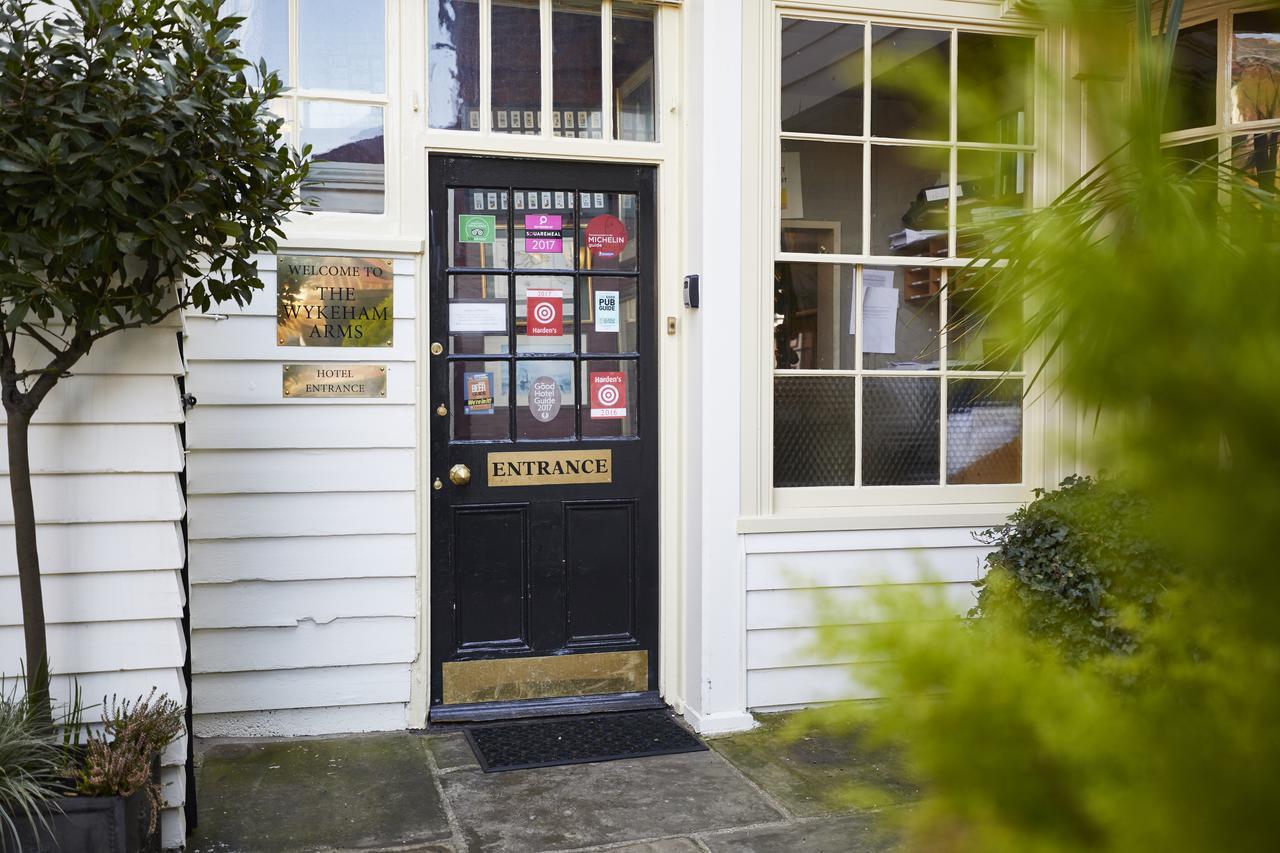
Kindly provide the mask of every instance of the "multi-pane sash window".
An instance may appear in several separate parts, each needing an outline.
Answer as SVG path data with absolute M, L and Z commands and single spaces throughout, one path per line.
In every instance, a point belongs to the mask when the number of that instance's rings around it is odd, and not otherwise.
M 780 22 L 778 231 L 774 258 L 774 487 L 1017 484 L 1023 482 L 1023 372 L 1001 341 L 990 288 L 978 288 L 962 269 L 970 258 L 981 258 L 992 224 L 1026 209 L 1031 200 L 1035 148 L 1033 98 L 1034 38 L 959 29 L 783 17 Z
M 429 126 L 436 129 L 588 139 L 656 141 L 655 6 L 621 0 L 427 0 Z
M 294 146 L 312 145 L 313 164 L 303 192 L 322 211 L 381 214 L 384 210 L 385 187 L 387 86 L 386 41 L 387 0 L 229 0 L 226 9 L 244 19 L 239 35 L 243 53 L 255 63 L 261 58 L 281 76 L 289 90 L 272 107 L 286 119 L 285 132 Z

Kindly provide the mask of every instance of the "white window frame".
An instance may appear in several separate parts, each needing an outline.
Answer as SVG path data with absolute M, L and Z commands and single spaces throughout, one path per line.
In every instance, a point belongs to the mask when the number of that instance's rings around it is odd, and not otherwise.
M 969 259 L 837 254 L 786 253 L 779 250 L 781 141 L 788 138 L 863 144 L 863 182 L 869 175 L 872 142 L 948 150 L 951 175 L 949 245 L 955 247 L 956 158 L 958 149 L 1021 151 L 1032 154 L 1031 205 L 1040 208 L 1050 197 L 1044 151 L 1048 148 L 1050 107 L 1042 84 L 1033 87 L 1033 145 L 960 144 L 956 137 L 958 31 L 1034 38 L 1037 67 L 1046 62 L 1046 33 L 1042 27 L 998 19 L 998 9 L 989 19 L 880 11 L 873 9 L 799 3 L 776 3 L 770 18 L 763 60 L 768 88 L 762 119 L 765 143 L 764 158 L 770 167 L 762 197 L 766 220 L 760 232 L 765 251 L 760 268 L 771 280 L 775 262 L 796 262 L 853 265 L 860 271 L 862 267 L 935 266 L 947 271 L 965 266 Z M 1045 451 L 1045 406 L 1040 388 L 1024 388 L 1022 482 L 1014 484 L 946 484 L 947 383 L 950 378 L 1018 376 L 1029 383 L 1040 352 L 1026 353 L 1022 372 L 951 371 L 946 364 L 946 299 L 941 300 L 939 323 L 942 348 L 939 371 L 880 371 L 861 368 L 817 371 L 773 370 L 772 287 L 764 287 L 755 334 L 761 348 L 761 380 L 757 388 L 760 413 L 759 509 L 762 516 L 832 517 L 843 514 L 906 508 L 908 514 L 935 510 L 955 517 L 956 510 L 983 504 L 1000 514 L 1022 502 L 1043 482 Z M 773 487 L 773 397 L 775 374 L 798 376 L 805 373 L 854 376 L 859 386 L 856 401 L 857 474 L 860 480 L 862 456 L 862 381 L 865 376 L 904 376 L 940 383 L 939 485 Z M 782 133 L 781 126 L 781 30 L 783 17 L 865 25 L 863 134 L 854 136 Z M 874 24 L 951 31 L 950 138 L 945 142 L 875 137 L 870 124 L 871 28 Z M 863 249 L 869 249 L 871 192 L 864 182 L 862 218 Z M 769 528 L 747 519 L 741 529 Z M 859 303 L 856 333 L 861 334 L 862 311 Z M 855 300 L 861 301 L 861 287 L 854 287 Z

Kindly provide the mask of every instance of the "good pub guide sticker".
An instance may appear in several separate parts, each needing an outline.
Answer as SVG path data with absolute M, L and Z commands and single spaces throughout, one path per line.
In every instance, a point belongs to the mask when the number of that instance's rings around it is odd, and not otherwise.
M 589 375 L 590 405 L 590 418 L 595 419 L 621 419 L 627 417 L 626 384 L 626 375 L 622 372 L 594 372 Z
M 558 289 L 528 289 L 527 294 L 527 315 L 526 332 L 528 336 L 543 337 L 558 337 L 563 335 L 563 292 Z
M 600 333 L 609 332 L 615 333 L 619 331 L 619 291 L 597 291 L 595 295 L 595 331 Z

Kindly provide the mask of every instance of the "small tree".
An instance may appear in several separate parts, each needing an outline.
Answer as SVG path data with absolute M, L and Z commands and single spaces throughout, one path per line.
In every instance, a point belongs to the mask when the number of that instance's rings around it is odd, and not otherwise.
M 261 283 L 253 258 L 256 252 L 274 252 L 284 218 L 299 205 L 298 189 L 307 172 L 305 158 L 281 143 L 281 119 L 268 113 L 268 103 L 282 92 L 282 82 L 263 65 L 255 68 L 237 54 L 236 27 L 242 19 L 223 14 L 222 0 L 66 0 L 57 6 L 36 0 L 0 0 L 0 319 L 0 393 L 7 418 L 9 470 L 24 621 L 28 697 L 47 722 L 49 676 L 28 440 L 31 420 L 52 389 L 103 338 L 127 329 L 154 325 L 180 309 L 233 300 L 241 305 Z

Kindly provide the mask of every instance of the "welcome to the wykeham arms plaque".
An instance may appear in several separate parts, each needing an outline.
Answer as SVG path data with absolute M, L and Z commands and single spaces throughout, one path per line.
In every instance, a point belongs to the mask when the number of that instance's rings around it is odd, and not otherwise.
M 612 450 L 598 450 L 549 451 L 533 452 L 492 452 L 487 454 L 487 483 L 489 487 L 550 485 L 576 483 L 612 483 Z
M 390 347 L 393 342 L 393 275 L 391 259 L 292 255 L 280 255 L 277 260 L 278 320 L 278 345 L 285 346 L 364 347 Z

